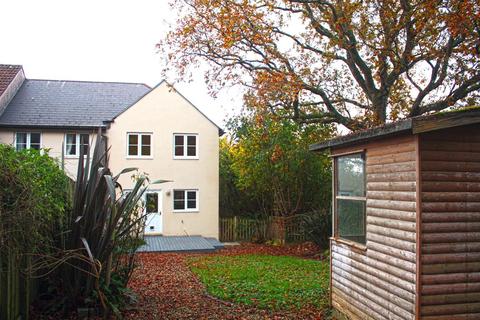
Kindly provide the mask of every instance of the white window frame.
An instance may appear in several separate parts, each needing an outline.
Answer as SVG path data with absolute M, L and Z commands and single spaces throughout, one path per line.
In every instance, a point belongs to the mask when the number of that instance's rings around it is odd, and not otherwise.
M 199 189 L 173 189 L 172 192 L 172 206 L 173 212 L 179 213 L 184 212 L 199 212 L 200 208 Z M 175 191 L 183 191 L 184 193 L 185 205 L 183 209 L 175 209 Z M 188 204 L 187 205 L 188 200 L 187 195 L 188 192 L 195 192 L 196 194 L 196 208 L 187 208 Z
M 63 146 L 64 153 L 64 157 L 67 158 L 79 158 L 80 156 L 80 150 L 81 140 L 80 136 L 83 135 L 88 135 L 89 147 L 90 148 L 92 142 L 90 133 L 82 133 L 70 132 L 66 132 L 64 136 L 64 148 Z M 73 155 L 67 154 L 67 135 L 72 135 L 75 134 L 76 136 L 75 154 Z
M 40 136 L 40 149 L 42 149 L 43 145 L 42 137 L 42 133 L 37 131 L 19 131 L 14 133 L 14 146 L 16 151 L 18 151 L 17 146 L 17 134 L 22 133 L 26 134 L 27 136 L 26 145 L 26 149 L 31 149 L 31 134 L 34 133 L 38 133 Z
M 153 152 L 154 148 L 153 147 L 154 143 L 153 138 L 153 132 L 127 132 L 126 141 L 126 158 L 129 159 L 153 159 Z M 150 137 L 150 155 L 141 155 L 141 151 L 142 147 L 141 138 L 144 135 L 149 135 Z M 138 135 L 137 155 L 130 155 L 129 152 L 129 139 L 130 135 Z
M 187 160 L 191 159 L 195 160 L 199 159 L 199 134 L 197 133 L 174 133 L 173 136 L 173 159 Z M 196 155 L 194 156 L 188 156 L 187 154 L 188 146 L 187 142 L 188 138 L 188 136 L 195 136 L 196 138 Z M 184 140 L 183 151 L 184 156 L 179 156 L 175 155 L 175 147 L 176 149 L 175 138 L 178 136 L 183 136 Z
M 358 246 L 362 248 L 366 248 L 367 224 L 366 204 L 367 202 L 367 179 L 366 162 L 367 158 L 366 152 L 364 150 L 338 155 L 334 157 L 334 190 L 333 195 L 334 203 L 333 220 L 334 218 L 333 229 L 333 234 L 334 238 L 339 239 Z M 365 236 L 365 243 L 361 242 L 341 236 L 339 229 L 340 226 L 339 221 L 338 200 L 344 200 L 357 201 L 362 203 L 364 207 L 365 213 L 364 220 L 359 222 L 361 222 Z M 345 157 L 354 156 L 358 156 L 359 154 L 363 161 L 363 184 L 365 195 L 363 196 L 358 196 L 342 195 L 339 189 L 339 178 L 340 176 L 338 163 L 341 158 Z

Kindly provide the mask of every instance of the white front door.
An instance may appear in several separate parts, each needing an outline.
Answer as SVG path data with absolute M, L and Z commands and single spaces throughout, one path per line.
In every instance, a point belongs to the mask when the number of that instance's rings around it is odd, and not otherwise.
M 162 209 L 162 194 L 161 190 L 149 190 L 145 192 L 145 196 L 144 200 L 145 204 L 145 211 L 147 214 L 145 228 L 145 234 L 158 234 L 162 233 L 163 222 Z

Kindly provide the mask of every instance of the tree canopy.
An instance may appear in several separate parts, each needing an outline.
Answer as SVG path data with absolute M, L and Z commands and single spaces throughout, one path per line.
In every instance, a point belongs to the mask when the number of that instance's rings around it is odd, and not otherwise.
M 252 212 L 280 216 L 288 216 L 313 210 L 328 208 L 331 190 L 330 175 L 330 159 L 325 155 L 319 155 L 309 151 L 309 144 L 330 138 L 334 133 L 333 126 L 317 124 L 306 126 L 289 119 L 285 119 L 266 114 L 254 113 L 237 117 L 230 121 L 229 128 L 233 139 L 224 138 L 221 143 L 220 171 L 221 191 L 221 211 L 229 210 L 234 212 L 221 212 L 221 214 L 243 214 Z M 241 203 L 234 206 L 229 203 L 232 199 Z
M 338 123 L 355 130 L 398 119 L 478 102 L 480 85 L 480 4 L 476 0 L 232 0 L 173 0 L 172 7 L 179 13 L 176 25 L 157 46 L 168 56 L 168 67 L 174 68 L 179 77 L 183 77 L 197 66 L 208 62 L 210 66 L 205 76 L 213 93 L 228 84 L 241 84 L 246 88 L 245 99 L 249 105 L 268 109 L 272 113 L 295 119 L 300 122 Z

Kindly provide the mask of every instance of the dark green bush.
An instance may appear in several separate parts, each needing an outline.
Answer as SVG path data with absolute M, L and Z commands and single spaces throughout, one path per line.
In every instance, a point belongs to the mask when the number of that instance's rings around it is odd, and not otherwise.
M 329 244 L 329 239 L 332 233 L 331 214 L 329 210 L 322 209 L 318 209 L 302 215 L 303 219 L 304 229 L 309 241 L 310 240 L 322 248 L 328 248 Z
M 0 144 L 0 319 L 16 319 L 20 313 L 26 316 L 29 300 L 30 266 L 32 258 L 50 254 L 55 243 L 55 238 L 63 228 L 64 217 L 69 205 L 69 195 L 70 183 L 68 178 L 60 168 L 57 162 L 48 156 L 48 151 L 25 150 L 17 152 L 10 146 Z

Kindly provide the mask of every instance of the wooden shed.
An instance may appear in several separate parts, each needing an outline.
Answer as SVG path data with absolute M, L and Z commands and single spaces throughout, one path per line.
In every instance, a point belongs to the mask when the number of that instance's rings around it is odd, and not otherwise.
M 331 256 L 331 303 L 338 318 L 363 319 L 420 319 L 431 320 L 480 319 L 480 107 L 466 110 L 413 118 L 311 145 L 311 150 L 320 151 L 329 149 L 333 160 L 333 235 L 330 242 Z

